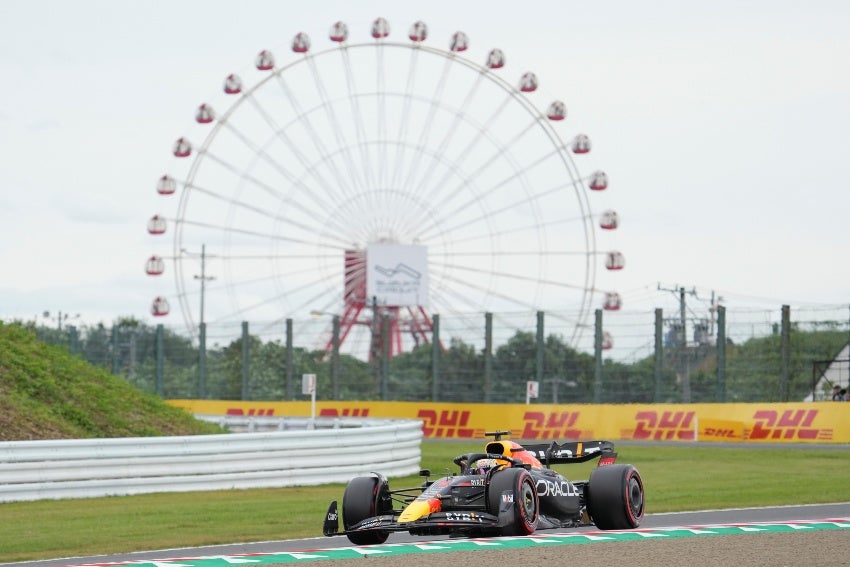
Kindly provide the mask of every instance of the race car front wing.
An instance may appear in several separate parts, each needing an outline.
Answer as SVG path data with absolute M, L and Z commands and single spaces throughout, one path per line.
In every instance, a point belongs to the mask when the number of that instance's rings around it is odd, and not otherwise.
M 435 512 L 411 522 L 398 522 L 400 513 L 387 514 L 367 518 L 352 526 L 347 530 L 340 531 L 338 507 L 337 501 L 331 502 L 324 521 L 323 534 L 329 536 L 376 531 L 387 532 L 435 533 L 468 532 L 494 532 L 514 522 L 514 503 L 512 498 L 502 498 L 498 515 L 476 510 L 463 510 Z

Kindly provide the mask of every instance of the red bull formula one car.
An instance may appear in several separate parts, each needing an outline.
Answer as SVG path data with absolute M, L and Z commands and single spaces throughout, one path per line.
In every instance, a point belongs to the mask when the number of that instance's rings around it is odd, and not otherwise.
M 594 525 L 603 530 L 633 529 L 639 526 L 644 514 L 644 490 L 641 476 L 631 464 L 617 464 L 613 443 L 606 441 L 586 441 L 524 445 L 501 438 L 509 431 L 496 431 L 485 434 L 495 439 L 485 444 L 484 453 L 468 453 L 454 458 L 460 473 L 429 481 L 430 470 L 420 471 L 426 480 L 420 487 L 391 490 L 387 479 L 379 473 L 353 478 L 346 486 L 342 501 L 342 532 L 339 526 L 338 501 L 331 502 L 325 518 L 323 532 L 327 537 L 343 533 L 356 545 L 380 544 L 386 541 L 390 533 L 403 531 L 424 536 L 447 534 L 472 537 L 499 535 L 528 535 L 542 529 L 565 528 Z M 587 480 L 571 481 L 550 467 L 555 464 L 585 462 L 594 459 L 600 459 Z

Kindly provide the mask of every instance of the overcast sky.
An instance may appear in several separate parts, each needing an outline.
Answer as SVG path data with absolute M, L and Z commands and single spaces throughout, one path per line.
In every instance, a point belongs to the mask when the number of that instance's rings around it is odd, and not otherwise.
M 850 5 L 845 1 L 547 1 L 530 3 L 433 0 L 429 2 L 373 1 L 77 1 L 1 0 L 0 5 L 0 263 L 0 319 L 31 318 L 42 311 L 80 313 L 84 322 L 110 321 L 127 315 L 150 321 L 150 299 L 159 292 L 142 271 L 152 246 L 144 225 L 157 206 L 154 184 L 168 162 L 172 141 L 191 125 L 195 107 L 219 91 L 225 74 L 250 66 L 258 50 L 268 48 L 290 57 L 289 41 L 297 31 L 315 32 L 314 42 L 324 41 L 331 22 L 345 20 L 360 39 L 372 18 L 386 16 L 400 39 L 415 19 L 429 23 L 434 46 L 446 47 L 450 33 L 463 29 L 473 42 L 496 46 L 537 73 L 545 90 L 566 100 L 573 123 L 592 137 L 594 156 L 611 178 L 610 197 L 623 222 L 616 240 L 628 263 L 615 284 L 629 310 L 668 305 L 671 295 L 656 288 L 694 287 L 704 299 L 714 290 L 730 305 L 850 304 L 850 267 L 847 230 L 850 205 Z

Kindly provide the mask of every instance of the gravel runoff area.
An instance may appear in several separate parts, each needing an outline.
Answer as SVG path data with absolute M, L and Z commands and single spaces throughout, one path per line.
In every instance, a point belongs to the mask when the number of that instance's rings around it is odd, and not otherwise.
M 529 567 L 574 565 L 580 567 L 608 567 L 619 565 L 634 567 L 682 566 L 693 567 L 795 567 L 804 565 L 821 567 L 850 566 L 850 543 L 847 530 L 798 533 L 704 536 L 662 541 L 656 540 L 568 545 L 515 550 L 433 553 L 402 557 L 381 557 L 371 556 L 355 559 L 323 561 L 311 564 L 316 566 L 351 567 L 392 567 L 404 563 L 421 567 L 442 567 L 452 565 L 524 565 Z

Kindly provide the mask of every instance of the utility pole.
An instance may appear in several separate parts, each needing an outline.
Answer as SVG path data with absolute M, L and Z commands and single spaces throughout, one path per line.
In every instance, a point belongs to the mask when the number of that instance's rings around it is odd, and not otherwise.
M 205 266 L 206 255 L 205 252 L 205 244 L 202 244 L 200 259 L 201 259 L 201 271 L 200 275 L 194 275 L 194 279 L 199 280 L 201 285 L 200 296 L 200 324 L 203 325 L 204 323 L 205 295 L 205 284 L 207 281 L 211 281 L 215 279 L 214 277 L 206 275 Z
M 678 292 L 680 317 L 678 323 L 680 327 L 681 340 L 677 342 L 677 350 L 680 354 L 681 386 L 682 384 L 681 399 L 681 403 L 691 403 L 690 367 L 690 354 L 688 350 L 687 323 L 686 293 L 696 296 L 695 288 L 687 293 L 684 287 L 678 287 L 678 289 L 670 289 L 662 288 L 659 282 L 658 289 L 662 291 Z
M 214 277 L 206 275 L 206 261 L 205 244 L 202 244 L 200 257 L 201 263 L 201 271 L 200 275 L 194 275 L 194 279 L 200 281 L 200 310 L 199 333 L 199 397 L 203 400 L 206 396 L 206 334 L 205 311 L 205 292 L 206 282 L 214 280 Z M 189 254 L 184 248 L 181 252 Z
M 696 290 L 686 291 L 683 286 L 677 286 L 674 288 L 663 288 L 659 282 L 657 289 L 660 291 L 666 291 L 674 293 L 678 293 L 679 303 L 679 312 L 680 314 L 678 323 L 681 327 L 681 347 L 686 348 L 688 343 L 687 334 L 687 329 L 686 325 L 687 321 L 687 312 L 685 295 L 689 294 L 696 297 Z

